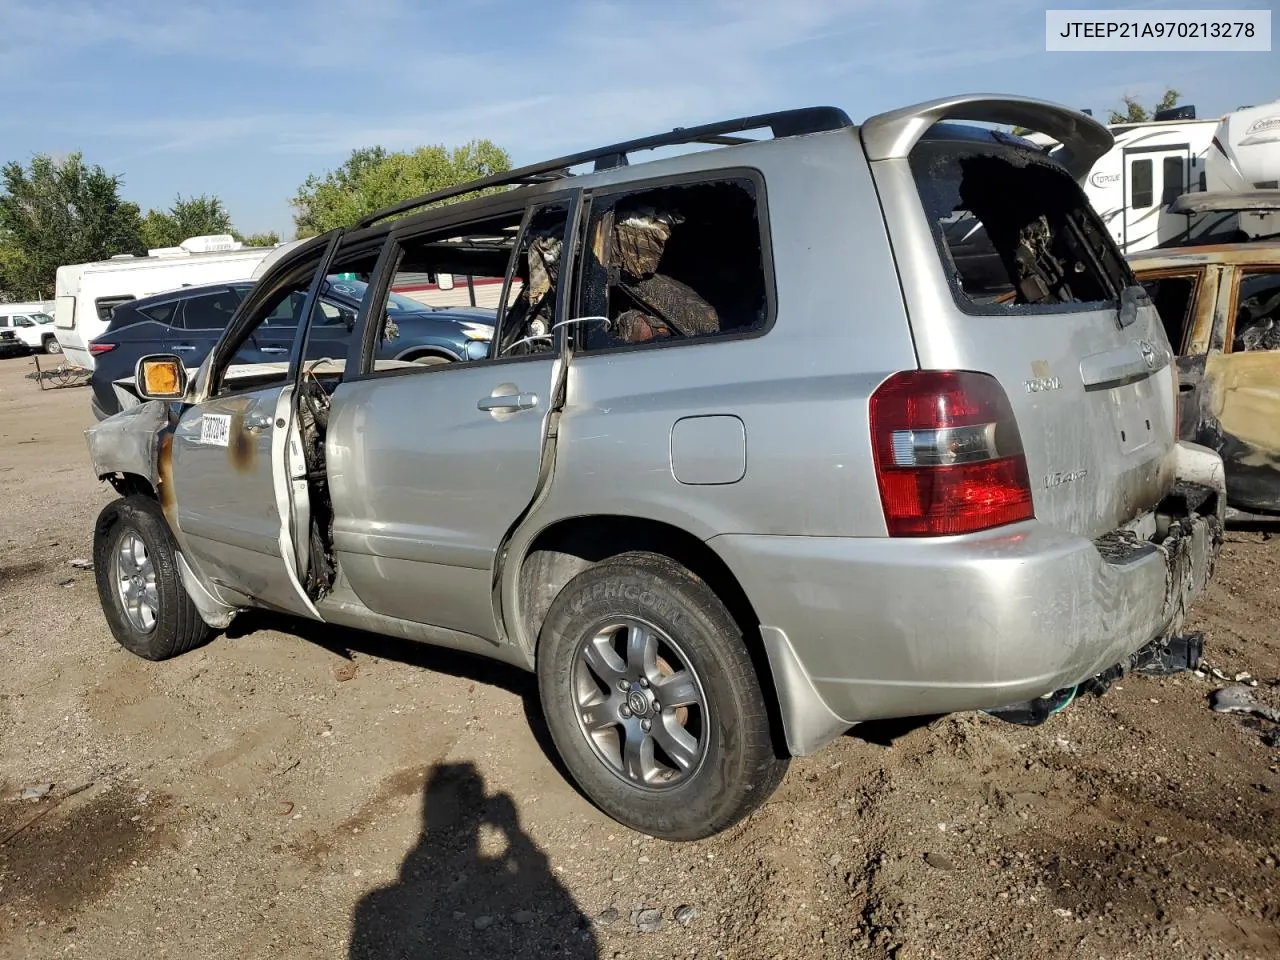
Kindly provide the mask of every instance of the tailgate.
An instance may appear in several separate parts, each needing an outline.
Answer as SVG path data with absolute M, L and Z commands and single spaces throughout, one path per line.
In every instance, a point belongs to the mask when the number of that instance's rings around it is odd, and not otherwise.
M 1173 487 L 1175 385 L 1172 355 L 1155 309 L 1135 289 L 1129 269 L 1072 175 L 1083 175 L 1109 135 L 1086 117 L 1050 104 L 985 97 L 968 106 L 962 101 L 918 108 L 915 128 L 903 123 L 911 108 L 864 124 L 863 137 L 880 192 L 900 271 L 920 367 L 927 369 L 965 369 L 991 374 L 1001 383 L 1015 412 L 1025 451 L 1037 518 L 1088 538 L 1111 531 L 1153 508 Z M 1072 173 L 1021 138 L 977 127 L 935 122 L 949 117 L 1023 124 L 1067 140 Z

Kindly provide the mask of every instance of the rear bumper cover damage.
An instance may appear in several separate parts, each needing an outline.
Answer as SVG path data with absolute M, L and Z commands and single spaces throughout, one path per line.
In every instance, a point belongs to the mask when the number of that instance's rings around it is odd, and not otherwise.
M 797 755 L 811 753 L 855 723 L 880 718 L 985 709 L 1029 699 L 1088 680 L 1129 657 L 1151 641 L 1181 630 L 1188 607 L 1209 580 L 1221 545 L 1225 494 L 1220 457 L 1205 448 L 1179 443 L 1175 489 L 1145 521 L 1155 532 L 1146 540 L 1132 527 L 1092 542 L 1033 520 L 973 536 L 928 540 L 742 536 L 717 537 L 709 541 L 739 577 L 758 614 L 778 693 L 790 750 Z

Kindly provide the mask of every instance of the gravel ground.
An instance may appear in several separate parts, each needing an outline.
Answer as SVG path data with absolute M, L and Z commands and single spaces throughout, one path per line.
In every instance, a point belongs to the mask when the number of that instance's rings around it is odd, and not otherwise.
M 0 360 L 0 645 L 7 667 L 0 675 L 0 957 L 356 958 L 509 956 L 594 958 L 1273 957 L 1280 955 L 1280 749 L 1267 743 L 1277 725 L 1208 709 L 1209 694 L 1226 683 L 1213 677 L 1126 678 L 1101 697 L 1087 697 L 1036 729 L 965 715 L 860 728 L 816 756 L 796 761 L 780 791 L 748 822 L 710 841 L 675 845 L 632 834 L 598 813 L 568 783 L 549 753 L 530 676 L 491 663 L 384 638 L 258 617 L 243 619 L 210 646 L 165 664 L 144 663 L 115 646 L 100 613 L 92 575 L 70 564 L 89 555 L 93 518 L 112 493 L 91 478 L 82 432 L 91 422 L 86 387 L 39 391 L 27 359 Z M 1191 626 L 1206 631 L 1206 659 L 1228 676 L 1251 673 L 1259 700 L 1280 706 L 1280 649 L 1271 633 L 1280 617 L 1279 538 L 1233 530 L 1209 595 L 1198 604 Z M 21 799 L 23 788 L 52 783 L 43 799 Z

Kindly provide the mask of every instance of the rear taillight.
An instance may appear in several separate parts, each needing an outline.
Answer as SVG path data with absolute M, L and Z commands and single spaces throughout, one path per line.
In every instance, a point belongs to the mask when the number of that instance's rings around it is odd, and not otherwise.
M 969 533 L 1033 518 L 1034 514 L 1030 484 L 1021 438 L 1007 396 L 995 378 L 971 371 L 923 371 L 898 372 L 880 385 L 870 398 L 870 423 L 878 484 L 888 533 L 895 537 L 947 536 Z
M 117 344 L 108 343 L 91 342 L 88 346 L 90 354 L 95 356 L 104 354 L 116 348 Z

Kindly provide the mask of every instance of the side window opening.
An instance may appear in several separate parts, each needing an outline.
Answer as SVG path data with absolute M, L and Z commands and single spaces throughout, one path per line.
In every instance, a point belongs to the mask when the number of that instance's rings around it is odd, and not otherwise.
M 1190 307 L 1194 303 L 1197 280 L 1195 276 L 1171 276 L 1151 279 L 1142 282 L 1160 317 L 1170 344 L 1175 353 L 1180 353 L 1186 336 L 1190 318 Z
M 496 356 L 515 356 L 550 352 L 555 344 L 553 326 L 556 317 L 564 234 L 567 224 L 567 210 L 562 207 L 550 207 L 535 212 L 522 236 L 516 253 L 508 301 L 500 322 L 501 332 Z
M 243 302 L 248 314 L 248 326 L 240 328 L 233 338 L 219 345 L 221 357 L 213 375 L 211 394 L 216 395 L 258 389 L 282 382 L 288 377 L 288 365 L 297 335 L 306 328 L 308 337 L 305 350 L 308 379 L 326 387 L 335 384 L 340 377 L 350 346 L 350 331 L 341 327 L 339 338 L 316 336 L 311 328 L 299 324 L 300 313 L 318 265 L 319 252 L 293 265 L 287 273 L 272 282 L 270 288 L 255 285 Z M 365 247 L 357 252 L 338 251 L 332 265 L 333 272 L 350 271 L 366 278 L 374 266 L 378 250 Z M 234 311 L 238 305 L 236 295 L 229 291 L 225 294 Z
M 221 330 L 225 328 L 233 315 L 238 304 L 237 299 L 229 289 L 190 298 L 185 301 L 182 313 L 184 328 L 190 330 Z
M 1242 275 L 1238 289 L 1237 308 L 1233 338 L 1232 352 L 1244 352 L 1280 350 L 1280 273 L 1255 273 Z
M 114 309 L 121 304 L 137 299 L 129 294 L 125 296 L 106 297 L 95 299 L 95 307 L 99 320 L 104 321 L 110 321 Z
M 400 257 L 377 323 L 373 344 L 372 370 L 381 371 L 403 367 L 408 363 L 429 365 L 448 360 L 479 343 L 486 355 L 470 354 L 470 361 L 549 353 L 554 347 L 562 248 L 569 207 L 557 201 L 536 209 L 529 217 L 521 210 L 401 241 Z M 450 283 L 440 287 L 440 277 L 449 277 Z M 495 347 L 495 329 L 502 330 Z
M 1185 190 L 1185 182 L 1184 159 L 1180 157 L 1165 157 L 1162 166 L 1162 206 L 1167 206 L 1180 196 Z
M 175 300 L 144 307 L 137 308 L 137 312 L 147 319 L 169 326 L 177 326 L 176 315 L 180 301 Z
M 1064 169 L 1025 148 L 1004 145 L 925 140 L 912 152 L 910 162 L 920 195 L 951 276 L 951 284 L 958 303 L 970 312 L 1001 313 L 1016 309 L 1057 308 L 1065 304 L 1095 304 L 1116 300 L 1133 277 L 1106 229 L 1077 184 Z
M 1151 159 L 1131 160 L 1130 175 L 1131 208 L 1136 210 L 1149 208 L 1154 205 L 1153 177 L 1153 163 Z
M 579 332 L 581 348 L 588 351 L 648 343 L 685 341 L 759 330 L 766 325 L 769 312 L 761 228 L 754 189 L 750 182 L 737 180 L 664 187 L 595 201 L 587 235 L 578 315 L 607 318 L 608 323 L 587 321 Z

